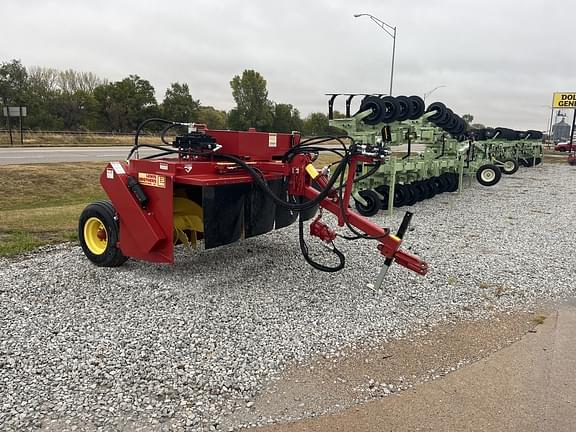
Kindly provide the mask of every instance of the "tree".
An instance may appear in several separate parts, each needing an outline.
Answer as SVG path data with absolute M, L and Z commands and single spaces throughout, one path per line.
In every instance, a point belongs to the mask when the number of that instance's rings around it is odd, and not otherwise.
M 103 123 L 106 129 L 121 132 L 130 132 L 135 130 L 140 122 L 147 118 L 159 115 L 159 110 L 157 102 L 154 96 L 154 89 L 150 82 L 142 79 L 137 75 L 130 75 L 129 77 L 117 82 L 100 85 L 94 91 L 94 96 L 98 104 L 99 112 L 102 117 Z
M 166 90 L 165 97 L 162 103 L 162 111 L 165 118 L 171 120 L 182 122 L 193 122 L 197 115 L 200 104 L 198 100 L 194 100 L 190 94 L 189 88 L 187 84 L 182 84 L 175 82 Z
M 92 94 L 86 91 L 78 90 L 73 93 L 60 92 L 54 99 L 53 106 L 53 110 L 61 120 L 63 125 L 63 129 L 68 130 L 90 130 L 97 126 L 95 119 L 95 114 L 97 111 L 97 104 L 96 100 Z
M 472 122 L 474 118 L 474 116 L 470 114 L 464 114 L 463 116 L 462 114 L 462 119 L 467 123 L 465 124 L 470 125 Z
M 196 115 L 196 122 L 205 124 L 211 129 L 226 129 L 227 125 L 227 116 L 225 111 L 220 111 L 210 106 L 203 106 L 205 107 L 200 107 Z
M 272 123 L 272 104 L 268 99 L 268 92 L 266 88 L 266 80 L 257 72 L 253 70 L 244 70 L 241 77 L 236 74 L 230 83 L 236 106 L 229 114 L 229 124 L 232 129 L 244 130 L 250 127 L 254 127 L 261 130 L 269 129 Z
M 78 91 L 82 91 L 88 93 L 92 93 L 96 88 L 106 82 L 90 72 L 80 72 L 70 69 L 67 70 L 58 72 L 58 85 L 61 90 L 66 93 L 74 93 Z
M 329 129 L 328 117 L 324 114 L 319 112 L 315 112 L 310 114 L 304 119 L 303 130 L 304 135 L 311 136 L 324 135 L 328 133 Z
M 300 117 L 299 111 L 290 104 L 275 104 L 274 109 L 272 125 L 272 131 L 277 132 L 289 133 L 293 131 L 301 131 L 302 129 L 303 123 Z
M 26 88 L 27 80 L 27 71 L 20 61 L 15 59 L 10 62 L 3 62 L 0 66 L 0 101 L 5 105 L 21 105 L 24 101 L 24 92 Z

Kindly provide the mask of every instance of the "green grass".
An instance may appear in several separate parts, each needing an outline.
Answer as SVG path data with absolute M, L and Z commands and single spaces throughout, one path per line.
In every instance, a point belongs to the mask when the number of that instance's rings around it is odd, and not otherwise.
M 100 186 L 99 177 L 106 164 L 101 162 L 95 163 L 84 162 L 82 163 L 69 163 L 3 166 L 0 169 L 0 248 L 0 256 L 13 256 L 33 249 L 42 245 L 73 240 L 77 238 L 77 222 L 82 209 L 92 201 L 105 198 L 105 194 Z
M 0 256 L 4 257 L 16 255 L 34 249 L 44 243 L 30 233 L 19 231 L 4 233 L 0 239 Z

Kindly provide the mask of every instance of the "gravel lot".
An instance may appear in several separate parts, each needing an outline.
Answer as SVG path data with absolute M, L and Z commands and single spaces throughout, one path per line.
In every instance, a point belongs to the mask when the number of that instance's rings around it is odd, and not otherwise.
M 549 165 L 520 171 L 489 189 L 475 183 L 462 194 L 445 194 L 414 206 L 413 230 L 407 236 L 405 245 L 430 262 L 430 273 L 423 278 L 397 266 L 389 273 L 385 292 L 379 296 L 364 287 L 375 280 L 381 261 L 374 242 L 338 242 L 347 257 L 347 268 L 335 275 L 315 271 L 302 260 L 297 243 L 297 225 L 217 250 L 179 252 L 175 266 L 162 266 L 130 261 L 120 269 L 99 269 L 90 264 L 76 245 L 59 245 L 16 260 L 0 260 L 0 430 L 20 430 L 42 428 L 49 430 L 221 430 L 222 417 L 236 410 L 250 409 L 254 397 L 264 382 L 291 362 L 305 360 L 316 354 L 332 356 L 341 349 L 393 339 L 424 325 L 450 320 L 484 318 L 498 311 L 523 310 L 542 303 L 574 297 L 576 286 L 573 281 L 576 201 L 576 170 L 566 165 Z M 380 214 L 373 219 L 396 230 L 402 215 L 399 211 L 392 219 Z

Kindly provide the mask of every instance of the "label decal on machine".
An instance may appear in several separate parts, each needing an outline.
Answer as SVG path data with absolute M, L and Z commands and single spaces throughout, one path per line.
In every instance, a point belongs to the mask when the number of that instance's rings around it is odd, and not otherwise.
M 114 170 L 110 168 L 107 168 L 106 171 L 106 175 L 107 179 L 114 179 Z
M 121 164 L 118 162 L 110 162 L 110 164 L 116 174 L 121 175 L 125 174 L 125 171 Z
M 138 183 L 142 184 L 142 185 L 160 188 L 166 188 L 166 177 L 161 175 L 139 172 L 138 175 Z
M 169 168 L 167 163 L 160 163 L 159 165 L 159 169 L 162 170 L 168 170 Z
M 269 147 L 277 147 L 277 134 L 275 133 L 269 133 Z

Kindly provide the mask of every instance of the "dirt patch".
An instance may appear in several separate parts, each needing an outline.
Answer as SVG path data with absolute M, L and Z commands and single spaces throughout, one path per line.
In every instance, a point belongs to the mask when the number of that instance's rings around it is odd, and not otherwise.
M 433 327 L 402 339 L 380 344 L 375 347 L 345 352 L 333 358 L 317 358 L 306 364 L 289 368 L 277 380 L 270 382 L 261 394 L 253 401 L 248 402 L 243 410 L 223 423 L 228 426 L 234 424 L 252 425 L 266 423 L 280 423 L 340 411 L 361 403 L 395 394 L 425 382 L 437 379 L 470 363 L 475 362 L 516 341 L 537 325 L 539 315 L 517 313 L 509 315 L 498 315 L 482 321 L 467 321 Z

